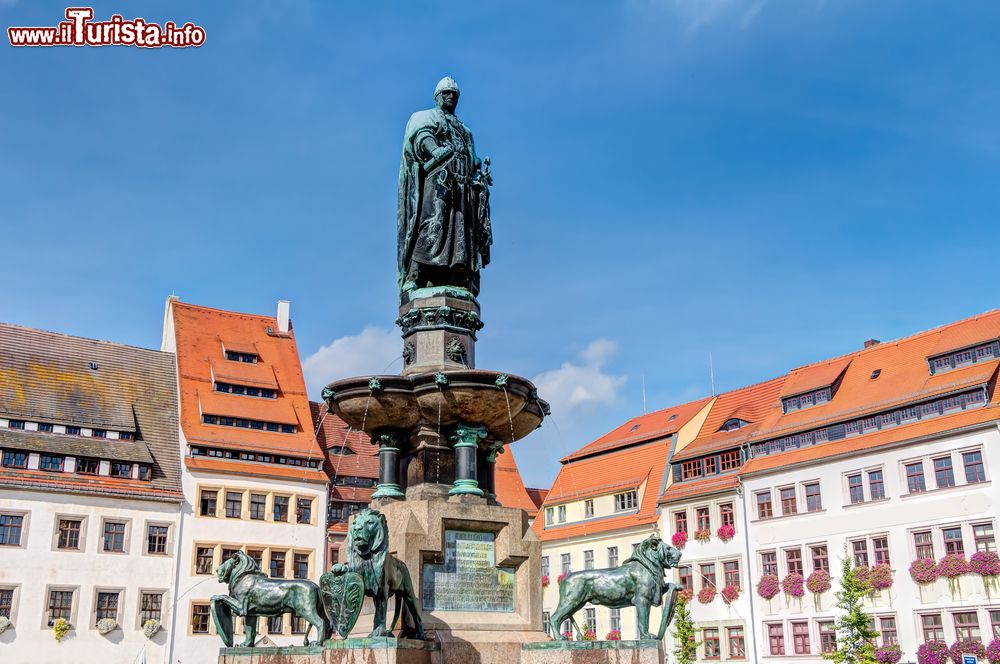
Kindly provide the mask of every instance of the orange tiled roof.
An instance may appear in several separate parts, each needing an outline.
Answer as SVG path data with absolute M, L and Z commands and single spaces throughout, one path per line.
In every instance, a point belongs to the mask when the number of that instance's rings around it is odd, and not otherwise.
M 325 404 L 310 402 L 310 407 L 317 435 L 317 441 L 325 453 L 324 469 L 332 480 L 335 476 L 350 476 L 377 479 L 379 471 L 378 449 L 364 432 L 351 430 L 347 424 L 333 413 L 329 412 Z M 342 447 L 349 449 L 354 454 L 335 454 L 330 450 Z
M 503 453 L 498 455 L 495 464 L 495 492 L 498 500 L 503 506 L 522 509 L 532 516 L 538 511 L 538 505 L 532 499 L 524 485 L 515 460 L 512 448 L 508 445 Z
M 793 370 L 789 375 L 783 387 L 781 397 L 794 396 L 833 385 L 850 363 L 851 357 L 842 357 Z
M 294 335 L 268 333 L 268 328 L 277 329 L 275 317 L 230 312 L 173 301 L 171 305 L 176 339 L 176 351 L 180 388 L 181 427 L 189 443 L 199 443 L 226 448 L 319 459 L 324 455 L 314 436 L 313 422 Z M 203 424 L 201 417 L 205 401 L 227 411 L 212 414 L 249 418 L 247 408 L 259 409 L 253 419 L 264 419 L 266 414 L 295 422 L 298 431 L 291 434 Z M 277 386 L 280 395 L 275 400 L 214 393 L 213 377 L 221 382 L 254 385 Z M 224 339 L 245 348 L 252 347 L 259 356 L 257 364 L 227 361 L 224 354 Z M 270 464 L 243 464 L 244 472 L 271 474 L 263 469 Z
M 634 418 L 580 449 L 564 457 L 561 461 L 565 462 L 649 440 L 668 436 L 676 432 L 704 407 L 710 397 L 681 405 L 660 410 Z
M 259 463 L 209 457 L 193 457 L 187 456 L 184 461 L 187 468 L 194 471 L 212 472 L 245 476 L 250 475 L 257 477 L 267 477 L 308 482 L 324 483 L 328 481 L 324 472 L 320 469 L 269 463 Z
M 529 497 L 535 505 L 536 509 L 541 507 L 549 490 L 540 488 L 526 488 L 526 492 L 528 493 Z
M 713 476 L 708 478 L 680 483 L 672 483 L 658 500 L 658 505 L 698 496 L 705 496 L 730 490 L 738 486 L 739 480 L 736 472 L 723 475 Z

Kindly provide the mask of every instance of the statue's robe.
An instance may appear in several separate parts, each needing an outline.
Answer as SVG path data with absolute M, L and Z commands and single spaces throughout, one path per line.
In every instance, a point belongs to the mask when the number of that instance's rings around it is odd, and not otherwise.
M 471 132 L 457 117 L 437 108 L 414 113 L 410 118 L 405 130 L 398 185 L 398 272 L 400 289 L 423 286 L 429 283 L 468 288 L 475 293 L 478 289 L 478 271 L 484 264 L 480 246 L 480 216 L 481 202 L 472 178 L 479 166 Z M 450 146 L 454 152 L 450 158 L 426 171 L 425 166 L 434 156 L 423 146 L 428 137 L 438 146 Z

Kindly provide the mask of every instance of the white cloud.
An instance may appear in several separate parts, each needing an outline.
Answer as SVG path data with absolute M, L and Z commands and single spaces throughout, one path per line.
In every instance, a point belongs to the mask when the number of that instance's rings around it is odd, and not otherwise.
M 600 405 L 609 405 L 614 402 L 620 389 L 627 380 L 627 376 L 614 376 L 604 372 L 603 367 L 617 351 L 617 342 L 605 339 L 599 339 L 590 343 L 579 355 L 579 363 L 566 362 L 559 368 L 541 373 L 532 379 L 538 390 L 540 396 L 551 404 L 554 413 L 558 416 L 569 413 L 577 409 Z
M 322 387 L 334 380 L 355 376 L 380 374 L 401 369 L 401 352 L 402 344 L 398 331 L 386 329 L 381 327 L 369 326 L 359 334 L 341 337 L 322 347 L 305 359 L 303 363 L 303 369 L 308 392 L 311 398 L 318 399 Z M 400 366 L 394 366 L 399 360 Z

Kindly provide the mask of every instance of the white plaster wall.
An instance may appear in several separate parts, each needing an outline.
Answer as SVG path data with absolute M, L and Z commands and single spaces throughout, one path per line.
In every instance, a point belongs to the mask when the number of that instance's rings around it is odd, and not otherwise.
M 755 511 L 750 514 L 751 583 L 754 587 L 762 574 L 758 551 L 776 549 L 779 561 L 779 578 L 786 572 L 781 548 L 802 545 L 805 577 L 813 570 L 806 545 L 826 541 L 830 557 L 833 589 L 823 594 L 817 606 L 808 591 L 802 601 L 786 601 L 782 593 L 768 603 L 754 593 L 760 662 L 781 659 L 770 655 L 764 623 L 777 621 L 784 622 L 786 655 L 803 662 L 820 662 L 817 618 L 832 619 L 840 565 L 847 543 L 854 538 L 886 533 L 894 575 L 894 586 L 868 606 L 874 615 L 894 615 L 904 661 L 915 661 L 917 647 L 923 641 L 918 612 L 941 612 L 948 644 L 956 640 L 951 612 L 961 609 L 978 611 L 982 635 L 987 644 L 992 637 L 986 612 L 989 608 L 1000 609 L 1000 596 L 987 597 L 979 576 L 963 576 L 960 593 L 953 598 L 944 579 L 922 588 L 912 581 L 907 568 L 915 557 L 913 530 L 933 530 L 936 559 L 943 557 L 944 547 L 940 531 L 941 526 L 962 525 L 966 558 L 975 551 L 971 523 L 993 522 L 995 531 L 1000 472 L 1000 432 L 993 426 L 987 429 L 854 456 L 744 479 L 744 497 L 751 510 L 756 491 L 818 479 L 821 484 L 823 511 L 757 521 Z M 928 458 L 952 453 L 957 487 L 936 490 L 931 463 L 925 464 L 926 493 L 908 496 L 903 463 L 920 458 Z M 844 478 L 852 472 L 878 466 L 884 469 L 886 500 L 851 506 Z M 982 448 L 987 482 L 965 486 L 960 451 L 973 448 Z M 812 656 L 794 655 L 789 624 L 791 620 L 809 620 Z M 799 492 L 800 510 L 805 509 Z
M 178 515 L 178 504 L 3 488 L 0 492 L 0 505 L 4 511 L 27 512 L 26 526 L 21 539 L 22 547 L 0 547 L 0 586 L 16 586 L 13 626 L 0 635 L 0 661 L 20 664 L 30 662 L 39 664 L 73 662 L 104 664 L 134 662 L 144 648 L 148 664 L 166 663 L 167 631 L 162 631 L 151 640 L 146 639 L 138 622 L 140 589 L 165 591 L 162 624 L 169 625 L 169 611 L 173 576 Z M 75 587 L 72 632 L 58 644 L 47 624 L 48 592 L 50 586 Z M 104 637 L 94 627 L 94 609 L 97 589 L 123 589 L 119 607 L 119 628 Z M 55 537 L 59 515 L 85 518 L 80 551 L 57 550 Z M 104 518 L 127 519 L 126 553 L 106 553 L 102 551 L 102 522 Z M 168 555 L 149 555 L 145 553 L 146 521 L 169 525 Z

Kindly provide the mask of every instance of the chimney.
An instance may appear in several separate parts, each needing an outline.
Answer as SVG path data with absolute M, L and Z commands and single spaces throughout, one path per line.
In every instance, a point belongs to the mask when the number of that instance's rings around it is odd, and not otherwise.
M 863 348 L 866 349 L 878 345 L 881 343 L 879 340 L 872 338 L 864 341 Z
M 290 314 L 290 302 L 287 300 L 279 300 L 277 306 L 277 331 L 281 334 L 288 334 L 289 330 Z

